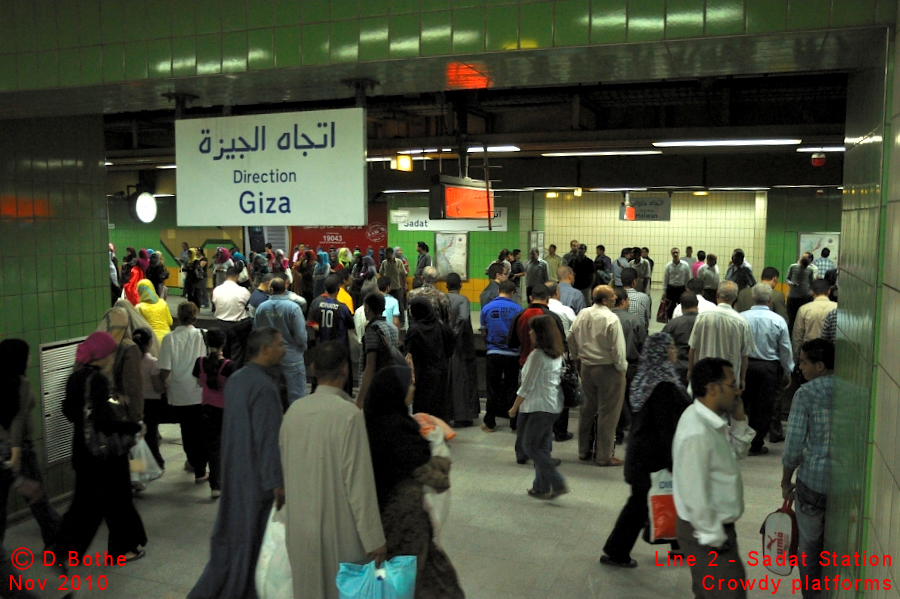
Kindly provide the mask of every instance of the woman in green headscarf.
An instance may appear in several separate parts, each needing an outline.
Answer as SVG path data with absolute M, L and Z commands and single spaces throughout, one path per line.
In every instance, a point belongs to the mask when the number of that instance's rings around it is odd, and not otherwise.
M 171 331 L 171 327 L 173 320 L 171 313 L 165 301 L 160 300 L 153 285 L 149 280 L 146 279 L 138 282 L 137 287 L 140 298 L 140 303 L 135 306 L 136 310 L 143 316 L 155 334 L 159 342 Z
M 339 250 L 338 255 L 338 261 L 342 268 L 350 268 L 353 261 L 353 257 L 351 252 L 349 248 L 345 247 Z

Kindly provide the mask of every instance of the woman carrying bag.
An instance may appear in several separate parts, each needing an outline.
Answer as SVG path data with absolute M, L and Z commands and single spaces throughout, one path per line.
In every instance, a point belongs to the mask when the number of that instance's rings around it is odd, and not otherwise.
M 672 468 L 672 443 L 679 418 L 691 402 L 676 371 L 677 353 L 672 336 L 667 333 L 656 333 L 647 339 L 631 389 L 630 401 L 633 418 L 631 432 L 624 467 L 625 481 L 631 485 L 632 492 L 604 546 L 600 564 L 628 568 L 637 567 L 637 562 L 629 556 L 638 536 L 648 520 L 648 496 L 651 486 L 651 473 Z M 672 550 L 677 551 L 677 543 L 672 541 Z

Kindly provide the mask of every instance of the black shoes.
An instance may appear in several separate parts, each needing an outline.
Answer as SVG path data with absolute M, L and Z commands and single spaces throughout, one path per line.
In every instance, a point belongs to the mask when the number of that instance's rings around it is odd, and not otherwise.
M 609 557 L 604 555 L 600 558 L 599 562 L 604 565 L 613 566 L 621 568 L 635 568 L 639 565 L 635 560 L 631 559 L 627 562 L 622 562 L 616 561 Z
M 748 456 L 756 456 L 765 455 L 769 453 L 769 447 L 763 446 L 757 450 L 751 448 L 748 452 Z
M 574 434 L 569 432 L 559 434 L 554 434 L 554 438 L 556 442 L 565 442 L 570 440 L 574 438 Z

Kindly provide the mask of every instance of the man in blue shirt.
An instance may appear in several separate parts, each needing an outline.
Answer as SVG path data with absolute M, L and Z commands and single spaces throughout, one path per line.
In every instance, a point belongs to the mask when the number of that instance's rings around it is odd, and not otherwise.
M 767 454 L 769 450 L 764 444 L 764 439 L 770 428 L 775 397 L 780 393 L 779 380 L 785 389 L 790 383 L 790 375 L 794 366 L 790 336 L 786 321 L 771 309 L 773 290 L 767 283 L 760 283 L 752 287 L 754 306 L 749 310 L 739 313 L 748 321 L 755 346 L 749 353 L 745 388 L 743 398 L 750 426 L 756 433 L 747 455 L 754 456 Z
M 254 329 L 262 327 L 273 327 L 280 332 L 285 353 L 281 366 L 282 372 L 286 380 L 289 403 L 307 395 L 304 356 L 307 345 L 306 323 L 299 305 L 290 299 L 285 292 L 285 281 L 276 276 L 270 283 L 271 297 L 257 308 L 254 318 Z
M 576 315 L 582 310 L 586 308 L 584 297 L 582 293 L 573 287 L 573 283 L 575 279 L 574 272 L 570 266 L 564 266 L 557 269 L 559 284 L 560 302 L 573 310 Z
M 825 527 L 826 497 L 829 476 L 834 364 L 834 344 L 822 339 L 814 339 L 802 344 L 799 367 L 808 382 L 801 386 L 794 397 L 788 422 L 785 428 L 786 439 L 783 457 L 782 493 L 784 498 L 796 500 L 796 518 L 799 534 L 798 551 L 807 558 L 800 563 L 800 577 L 804 581 L 803 592 L 804 599 L 820 597 L 822 570 L 818 557 L 822 551 Z M 795 470 L 797 471 L 796 484 L 791 481 Z
M 508 418 L 508 412 L 515 400 L 518 383 L 519 365 L 519 350 L 510 348 L 507 343 L 507 338 L 511 324 L 515 318 L 523 309 L 513 298 L 516 292 L 516 285 L 507 279 L 499 283 L 499 295 L 481 308 L 480 318 L 481 332 L 485 339 L 487 349 L 486 364 L 487 402 L 481 429 L 486 432 L 494 432 L 496 424 L 496 417 Z M 511 429 L 515 427 L 515 422 L 511 420 Z

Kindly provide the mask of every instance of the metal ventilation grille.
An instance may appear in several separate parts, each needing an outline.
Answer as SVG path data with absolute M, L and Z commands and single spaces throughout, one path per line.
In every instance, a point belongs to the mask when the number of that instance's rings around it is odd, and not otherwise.
M 72 453 L 73 424 L 66 419 L 62 412 L 62 403 L 65 396 L 66 381 L 73 370 L 76 347 L 85 337 L 40 345 L 40 364 L 42 411 L 44 419 L 44 438 L 46 466 L 69 460 Z
M 290 241 L 288 228 L 284 226 L 265 226 L 265 237 L 267 242 L 272 244 L 273 249 L 276 250 L 280 249 L 284 250 L 286 257 L 290 257 L 292 249 L 290 246 Z

